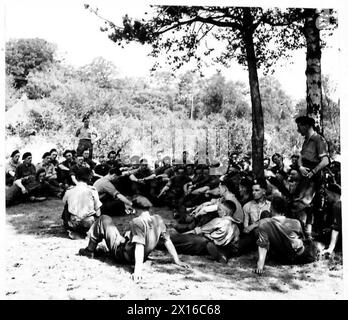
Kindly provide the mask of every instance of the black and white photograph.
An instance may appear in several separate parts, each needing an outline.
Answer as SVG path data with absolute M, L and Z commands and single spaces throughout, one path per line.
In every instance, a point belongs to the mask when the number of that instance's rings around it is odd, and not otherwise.
M 155 300 L 181 301 L 190 300 L 265 300 L 341 300 L 345 298 L 343 251 L 344 233 L 341 204 L 343 145 L 341 138 L 345 117 L 341 108 L 344 85 L 342 10 L 337 1 L 314 2 L 310 1 L 219 1 L 14 0 L 3 2 L 3 146 L 2 154 L 4 227 L 1 235 L 4 279 L 3 298 L 7 300 Z M 218 315 L 221 311 L 219 304 L 206 304 L 193 308 L 182 312 Z M 160 309 L 137 309 L 136 304 L 127 314 L 160 313 Z

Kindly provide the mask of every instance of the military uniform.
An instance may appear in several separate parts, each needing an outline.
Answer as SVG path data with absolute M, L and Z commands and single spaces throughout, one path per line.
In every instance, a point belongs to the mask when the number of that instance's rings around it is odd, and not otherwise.
M 64 224 L 68 229 L 80 232 L 86 232 L 90 228 L 94 221 L 96 217 L 100 215 L 100 211 L 99 210 L 102 204 L 99 198 L 98 192 L 96 188 L 88 185 L 84 182 L 79 181 L 77 185 L 68 189 L 65 193 L 63 200 L 65 206 L 62 218 L 63 218 Z

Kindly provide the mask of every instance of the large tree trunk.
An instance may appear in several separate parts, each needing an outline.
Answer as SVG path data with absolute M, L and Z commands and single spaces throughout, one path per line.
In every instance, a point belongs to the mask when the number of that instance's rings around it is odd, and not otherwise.
M 306 56 L 307 67 L 306 68 L 306 83 L 307 91 L 306 89 L 307 115 L 313 118 L 316 124 L 316 128 L 319 133 L 322 133 L 323 129 L 322 91 L 321 70 L 321 58 L 320 35 L 320 30 L 317 28 L 316 23 L 319 14 L 316 9 L 305 9 L 305 21 L 303 30 L 306 40 L 307 51 Z
M 264 156 L 263 152 L 264 144 L 264 126 L 263 113 L 260 94 L 256 60 L 253 38 L 253 29 L 251 28 L 252 22 L 252 17 L 250 12 L 250 8 L 244 8 L 244 15 L 243 20 L 244 28 L 243 33 L 247 57 L 250 90 L 252 109 L 252 164 L 253 172 L 257 178 L 264 178 L 264 171 L 263 160 Z

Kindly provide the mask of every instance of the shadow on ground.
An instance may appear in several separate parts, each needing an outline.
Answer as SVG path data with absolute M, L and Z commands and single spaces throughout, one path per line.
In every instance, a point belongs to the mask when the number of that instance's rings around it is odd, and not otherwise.
M 342 266 L 342 258 L 338 257 L 328 260 L 319 261 L 315 263 L 301 266 L 294 266 L 290 265 L 284 266 L 268 261 L 264 277 L 253 273 L 257 257 L 255 253 L 230 259 L 227 265 L 211 261 L 205 256 L 196 256 L 180 255 L 181 259 L 190 264 L 191 269 L 185 269 L 172 263 L 172 259 L 166 251 L 154 250 L 144 267 L 149 281 L 144 281 L 140 287 L 150 293 L 156 285 L 168 287 L 169 296 L 181 296 L 191 290 L 200 290 L 204 286 L 209 293 L 210 288 L 219 292 L 231 292 L 237 291 L 275 293 L 285 295 L 291 292 L 302 290 L 315 285 L 321 281 L 327 281 L 341 276 Z M 57 238 L 48 250 L 56 255 L 71 254 L 77 255 L 77 246 L 87 245 L 84 241 L 76 242 L 67 239 L 67 234 L 62 225 L 61 214 L 63 207 L 62 200 L 53 199 L 39 203 L 27 203 L 7 208 L 6 213 L 7 222 L 17 234 L 34 236 L 36 242 L 42 251 L 47 245 L 44 239 Z M 105 255 L 95 259 L 102 263 L 103 268 L 118 268 L 122 274 L 131 274 L 133 266 L 122 266 L 116 263 L 109 256 Z M 126 230 L 129 220 L 135 216 L 124 216 L 112 218 L 122 234 Z M 167 208 L 154 208 L 153 212 L 161 215 L 167 223 L 171 224 L 172 212 Z M 75 258 L 86 265 L 92 266 L 94 262 L 84 256 Z M 171 278 L 168 285 L 164 279 Z M 58 238 L 65 238 L 64 242 Z

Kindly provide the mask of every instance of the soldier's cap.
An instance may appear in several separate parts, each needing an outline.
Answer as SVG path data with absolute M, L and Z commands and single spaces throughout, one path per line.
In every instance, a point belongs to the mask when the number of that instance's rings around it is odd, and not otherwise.
M 19 150 L 16 150 L 12 152 L 10 157 L 12 158 L 16 155 L 20 153 Z
M 49 152 L 45 152 L 42 157 L 43 160 L 45 158 L 51 155 L 50 154 Z
M 29 157 L 33 155 L 29 152 L 25 152 L 22 156 L 22 160 L 24 160 Z
M 172 159 L 168 156 L 165 156 L 163 159 L 163 161 L 167 160 L 170 161 Z
M 140 164 L 148 164 L 148 163 L 147 159 L 143 158 L 141 159 L 140 160 Z

